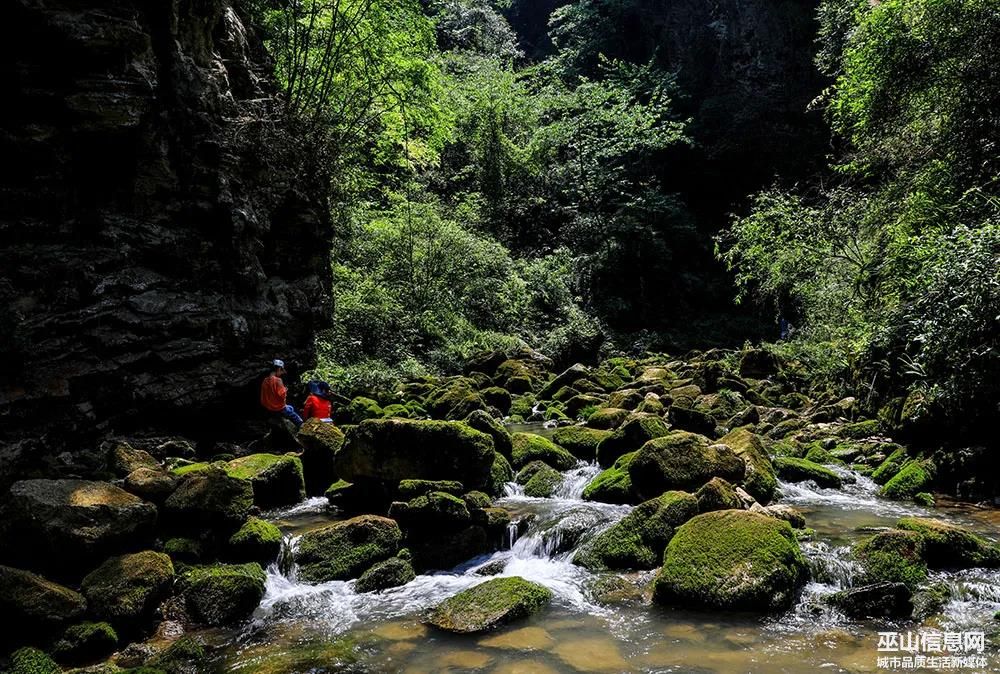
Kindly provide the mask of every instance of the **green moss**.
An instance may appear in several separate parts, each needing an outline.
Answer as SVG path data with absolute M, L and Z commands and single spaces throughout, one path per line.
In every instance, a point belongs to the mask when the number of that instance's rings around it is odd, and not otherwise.
M 746 473 L 742 482 L 743 486 L 747 492 L 764 506 L 773 499 L 778 487 L 773 465 L 769 457 L 763 441 L 760 437 L 746 428 L 737 428 L 720 439 L 719 443 L 729 446 L 746 464 Z
M 836 465 L 841 466 L 845 465 L 843 461 L 835 457 L 827 450 L 822 447 L 819 442 L 814 442 L 806 447 L 805 459 L 822 465 Z
M 359 396 L 350 401 L 344 411 L 345 417 L 344 421 L 357 424 L 365 420 L 378 418 L 382 417 L 384 412 L 377 402 L 370 398 Z
M 450 527 L 454 525 L 468 523 L 471 517 L 465 501 L 451 494 L 440 492 L 431 492 L 405 502 L 394 502 L 390 507 L 389 516 L 399 522 L 402 527 L 408 530 L 415 529 L 432 529 L 440 527 Z
M 456 481 L 446 480 L 401 480 L 398 485 L 397 490 L 397 494 L 400 499 L 407 500 L 422 496 L 434 491 L 443 492 L 457 496 L 462 494 L 464 490 L 462 483 Z
M 483 492 L 477 491 L 471 491 L 461 496 L 470 510 L 489 508 L 492 504 L 491 498 Z
M 254 503 L 253 487 L 250 481 L 232 477 L 223 469 L 214 466 L 185 475 L 177 488 L 164 504 L 165 513 L 181 528 L 202 531 L 205 527 L 214 528 L 238 527 L 245 521 Z
M 525 419 L 531 416 L 534 404 L 534 397 L 531 395 L 521 395 L 513 398 L 509 412 L 510 417 L 518 416 Z
M 578 463 L 576 457 L 547 438 L 531 433 L 513 433 L 512 438 L 512 466 L 519 468 L 535 460 L 541 460 L 557 470 L 568 470 Z
M 467 418 L 472 411 L 484 409 L 487 405 L 479 393 L 475 389 L 475 383 L 466 379 L 461 379 L 433 392 L 425 398 L 424 404 L 434 418 L 457 420 Z
M 552 598 L 551 590 L 518 577 L 492 579 L 461 592 L 441 603 L 428 614 L 427 621 L 432 625 L 445 631 L 459 633 L 474 633 L 489 630 L 535 613 L 546 605 Z
M 238 562 L 258 562 L 265 566 L 276 559 L 281 550 L 282 540 L 281 531 L 273 524 L 257 517 L 251 517 L 246 523 L 230 537 L 227 543 L 227 559 Z
M 395 555 L 402 541 L 402 533 L 397 523 L 390 519 L 372 515 L 363 515 L 351 519 L 335 523 L 307 532 L 300 538 L 295 557 L 299 565 L 299 579 L 308 582 L 322 582 L 355 578 L 376 563 Z
M 813 481 L 820 487 L 831 488 L 839 488 L 843 485 L 841 478 L 831 470 L 821 465 L 805 459 L 799 459 L 791 457 L 779 457 L 774 460 L 774 465 L 778 474 L 781 478 L 790 482 Z
M 933 480 L 934 469 L 933 462 L 913 460 L 903 466 L 898 473 L 883 486 L 880 493 L 884 497 L 896 500 L 912 499 L 918 493 L 924 491 L 930 486 Z
M 168 555 L 175 564 L 179 562 L 186 564 L 195 564 L 202 560 L 205 553 L 204 549 L 201 543 L 195 539 L 183 537 L 175 537 L 167 540 L 163 546 L 163 552 Z
M 618 504 L 628 504 L 636 501 L 628 468 L 630 462 L 635 457 L 636 451 L 621 456 L 615 462 L 613 466 L 596 475 L 585 487 L 582 495 L 584 500 Z
M 880 485 L 884 485 L 897 474 L 904 464 L 910 461 L 905 448 L 900 447 L 894 451 L 876 468 L 872 474 L 873 481 Z
M 601 441 L 597 448 L 597 459 L 601 466 L 611 466 L 617 458 L 624 454 L 638 450 L 649 440 L 667 435 L 670 431 L 667 423 L 661 417 L 652 415 L 636 415 L 629 418 L 610 435 Z
M 859 439 L 870 437 L 876 435 L 879 431 L 879 421 L 875 419 L 855 422 L 844 426 L 839 430 L 839 435 L 844 438 Z
M 512 397 L 506 389 L 496 386 L 492 386 L 480 390 L 481 395 L 488 405 L 497 409 L 503 414 L 508 414 L 512 405 Z
M 29 571 L 0 565 L 0 604 L 3 608 L 8 633 L 6 643 L 16 643 L 47 636 L 56 633 L 70 623 L 82 617 L 86 609 L 86 601 L 81 594 Z
M 206 653 L 203 645 L 195 638 L 188 636 L 183 636 L 172 643 L 166 648 L 151 658 L 142 669 L 148 668 L 155 672 L 162 672 L 166 674 L 188 674 L 192 672 L 205 670 Z
M 658 602 L 682 606 L 699 605 L 716 608 L 758 611 L 782 610 L 792 603 L 796 591 L 808 578 L 807 566 L 790 525 L 786 522 L 761 514 L 738 510 L 725 510 L 701 514 L 679 527 L 667 546 L 661 571 L 656 579 L 654 597 Z
M 698 514 L 698 500 L 687 492 L 671 491 L 639 505 L 621 520 L 597 536 L 594 540 L 574 556 L 574 563 L 593 570 L 610 569 L 651 569 L 659 565 L 664 549 L 678 526 Z
M 629 470 L 633 487 L 640 498 L 649 498 L 670 489 L 696 489 L 713 477 L 720 477 L 734 483 L 740 482 L 746 474 L 746 463 L 726 445 L 714 444 L 703 436 L 683 431 L 673 431 L 667 435 L 649 441 L 639 450 L 629 466 Z
M 605 407 L 595 410 L 587 419 L 587 426 L 595 429 L 610 430 L 618 428 L 632 413 L 628 410 L 620 408 Z
M 381 418 L 415 418 L 411 410 L 411 409 L 400 403 L 395 403 L 386 406 L 383 408 Z
M 578 458 L 587 462 L 593 462 L 596 458 L 598 444 L 611 435 L 610 431 L 589 428 L 582 426 L 566 426 L 556 430 L 552 438 L 555 443 L 564 448 Z
M 924 543 L 920 535 L 913 532 L 898 530 L 892 530 L 879 533 L 858 543 L 854 548 L 854 553 L 864 567 L 865 583 L 888 582 L 900 582 L 906 584 L 912 591 L 927 579 L 927 566 L 923 559 L 925 551 Z
M 962 527 L 938 520 L 928 518 L 908 517 L 897 521 L 897 527 L 918 533 L 924 541 L 928 565 L 933 568 L 943 568 L 1000 567 L 1000 546 Z
M 499 496 L 504 494 L 506 484 L 514 479 L 513 471 L 508 461 L 502 454 L 496 453 L 491 468 L 488 489 L 489 493 L 494 496 Z
M 248 563 L 236 565 L 221 564 L 201 567 L 193 567 L 182 574 L 179 585 L 189 611 L 196 620 L 207 625 L 224 625 L 246 618 L 254 611 L 263 596 L 266 575 L 260 564 Z
M 932 494 L 928 492 L 917 492 L 913 497 L 914 502 L 921 505 L 928 507 L 933 507 L 935 504 L 935 500 Z
M 262 508 L 267 508 L 298 503 L 305 497 L 305 485 L 301 460 L 297 456 L 266 454 L 254 454 L 229 461 L 226 471 L 234 478 L 249 480 L 252 485 L 255 504 Z
M 109 655 L 115 648 L 118 642 L 118 636 L 113 627 L 105 622 L 85 622 L 70 627 L 63 634 L 61 638 L 53 647 L 53 655 L 62 662 L 75 663 L 90 661 Z
M 514 481 L 521 485 L 525 485 L 536 473 L 544 469 L 552 469 L 544 461 L 536 460 L 527 464 L 520 469 L 514 477 Z
M 511 434 L 495 419 L 483 410 L 477 410 L 468 415 L 465 422 L 472 428 L 488 435 L 492 438 L 495 451 L 503 455 L 508 458 L 510 458 L 512 450 Z
M 61 674 L 62 670 L 46 653 L 36 648 L 27 647 L 15 651 L 10 658 L 10 668 L 6 674 Z
M 543 464 L 543 466 L 533 474 L 524 486 L 524 494 L 529 497 L 544 498 L 551 497 L 555 491 L 562 483 L 562 475 L 554 469 L 548 466 Z
M 174 577 L 174 570 L 170 557 L 166 554 L 150 551 L 145 551 L 108 559 L 83 579 L 81 589 L 87 600 L 90 612 L 100 618 L 110 622 L 120 629 L 125 628 L 133 630 L 141 626 L 142 621 L 149 618 L 162 600 L 168 596 Z
M 189 473 L 204 470 L 213 464 L 206 462 L 195 462 L 177 466 L 170 471 L 172 473 L 177 476 L 181 476 Z M 223 462 L 219 462 L 221 467 Z
M 713 478 L 699 488 L 695 495 L 697 499 L 700 512 L 707 512 L 717 510 L 737 509 L 742 508 L 742 503 L 737 495 L 734 487 L 728 482 L 720 478 Z
M 408 561 L 395 556 L 374 565 L 359 577 L 355 584 L 355 591 L 360 593 L 381 591 L 387 589 L 404 585 L 416 578 L 412 565 Z

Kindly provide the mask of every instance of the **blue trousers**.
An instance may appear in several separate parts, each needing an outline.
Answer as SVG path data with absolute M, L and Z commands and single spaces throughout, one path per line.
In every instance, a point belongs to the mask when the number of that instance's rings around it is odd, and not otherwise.
M 286 405 L 282 411 L 277 413 L 290 420 L 297 426 L 301 426 L 303 424 L 303 420 L 291 405 Z

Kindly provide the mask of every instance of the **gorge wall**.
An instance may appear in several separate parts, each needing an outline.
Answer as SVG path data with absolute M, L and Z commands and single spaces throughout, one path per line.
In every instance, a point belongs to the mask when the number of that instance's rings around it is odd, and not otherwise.
M 0 333 L 0 483 L 35 470 L 74 472 L 84 450 L 102 433 L 140 429 L 200 436 L 238 433 L 243 422 L 257 416 L 256 383 L 271 358 L 283 357 L 295 372 L 314 363 L 313 336 L 329 317 L 329 224 L 322 175 L 306 165 L 281 114 L 263 48 L 229 0 L 177 0 L 168 3 L 18 0 L 0 10 L 0 67 L 8 91 L 0 122 L 0 299 L 4 308 Z

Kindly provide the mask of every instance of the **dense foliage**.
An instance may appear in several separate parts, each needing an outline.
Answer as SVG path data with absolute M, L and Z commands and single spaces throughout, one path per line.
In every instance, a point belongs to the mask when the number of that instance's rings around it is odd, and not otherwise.
M 798 346 L 821 359 L 826 376 L 869 387 L 872 404 L 908 395 L 909 405 L 897 402 L 886 409 L 886 415 L 945 419 L 972 432 L 996 416 L 1000 389 L 1000 184 L 1000 61 L 1000 6 L 988 0 L 825 0 L 821 10 L 823 48 L 817 61 L 835 80 L 823 102 L 832 128 L 844 145 L 824 183 L 792 190 L 773 189 L 757 194 L 750 215 L 737 219 L 722 241 L 722 256 L 736 272 L 744 294 L 766 296 L 800 328 Z

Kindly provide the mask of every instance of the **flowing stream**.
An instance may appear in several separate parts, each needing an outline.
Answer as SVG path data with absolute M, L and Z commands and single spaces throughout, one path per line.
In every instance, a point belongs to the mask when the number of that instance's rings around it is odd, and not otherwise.
M 582 488 L 599 470 L 597 466 L 581 464 L 567 473 L 555 499 L 528 498 L 512 483 L 498 504 L 511 512 L 513 521 L 508 549 L 471 560 L 450 571 L 421 576 L 405 586 L 377 594 L 356 594 L 350 581 L 312 585 L 296 582 L 294 566 L 280 561 L 269 568 L 266 595 L 250 626 L 236 634 L 220 634 L 219 671 L 272 673 L 305 672 L 541 672 L 673 672 L 719 674 L 877 671 L 877 631 L 935 630 L 987 630 L 1000 606 L 1000 571 L 934 572 L 932 579 L 949 585 L 953 596 L 940 614 L 922 624 L 850 620 L 816 600 L 822 596 L 851 585 L 858 571 L 849 556 L 850 545 L 876 527 L 891 527 L 903 515 L 941 516 L 993 537 L 997 534 L 998 512 L 950 506 L 931 508 L 885 501 L 876 496 L 877 486 L 861 475 L 843 473 L 854 482 L 839 490 L 818 488 L 810 483 L 782 484 L 780 501 L 797 507 L 816 534 L 801 544 L 812 570 L 812 580 L 803 590 L 796 605 L 781 615 L 765 617 L 660 607 L 650 603 L 649 583 L 656 571 L 625 574 L 594 574 L 570 563 L 577 548 L 625 515 L 631 507 L 582 501 Z M 556 596 L 548 609 L 531 618 L 487 635 L 462 637 L 436 632 L 420 624 L 421 612 L 457 592 L 487 579 L 476 570 L 493 563 L 504 568 L 499 575 L 520 576 L 547 586 Z M 337 518 L 320 498 L 271 515 L 286 532 L 289 549 L 302 532 Z M 993 651 L 990 671 L 1000 671 L 1000 655 Z

